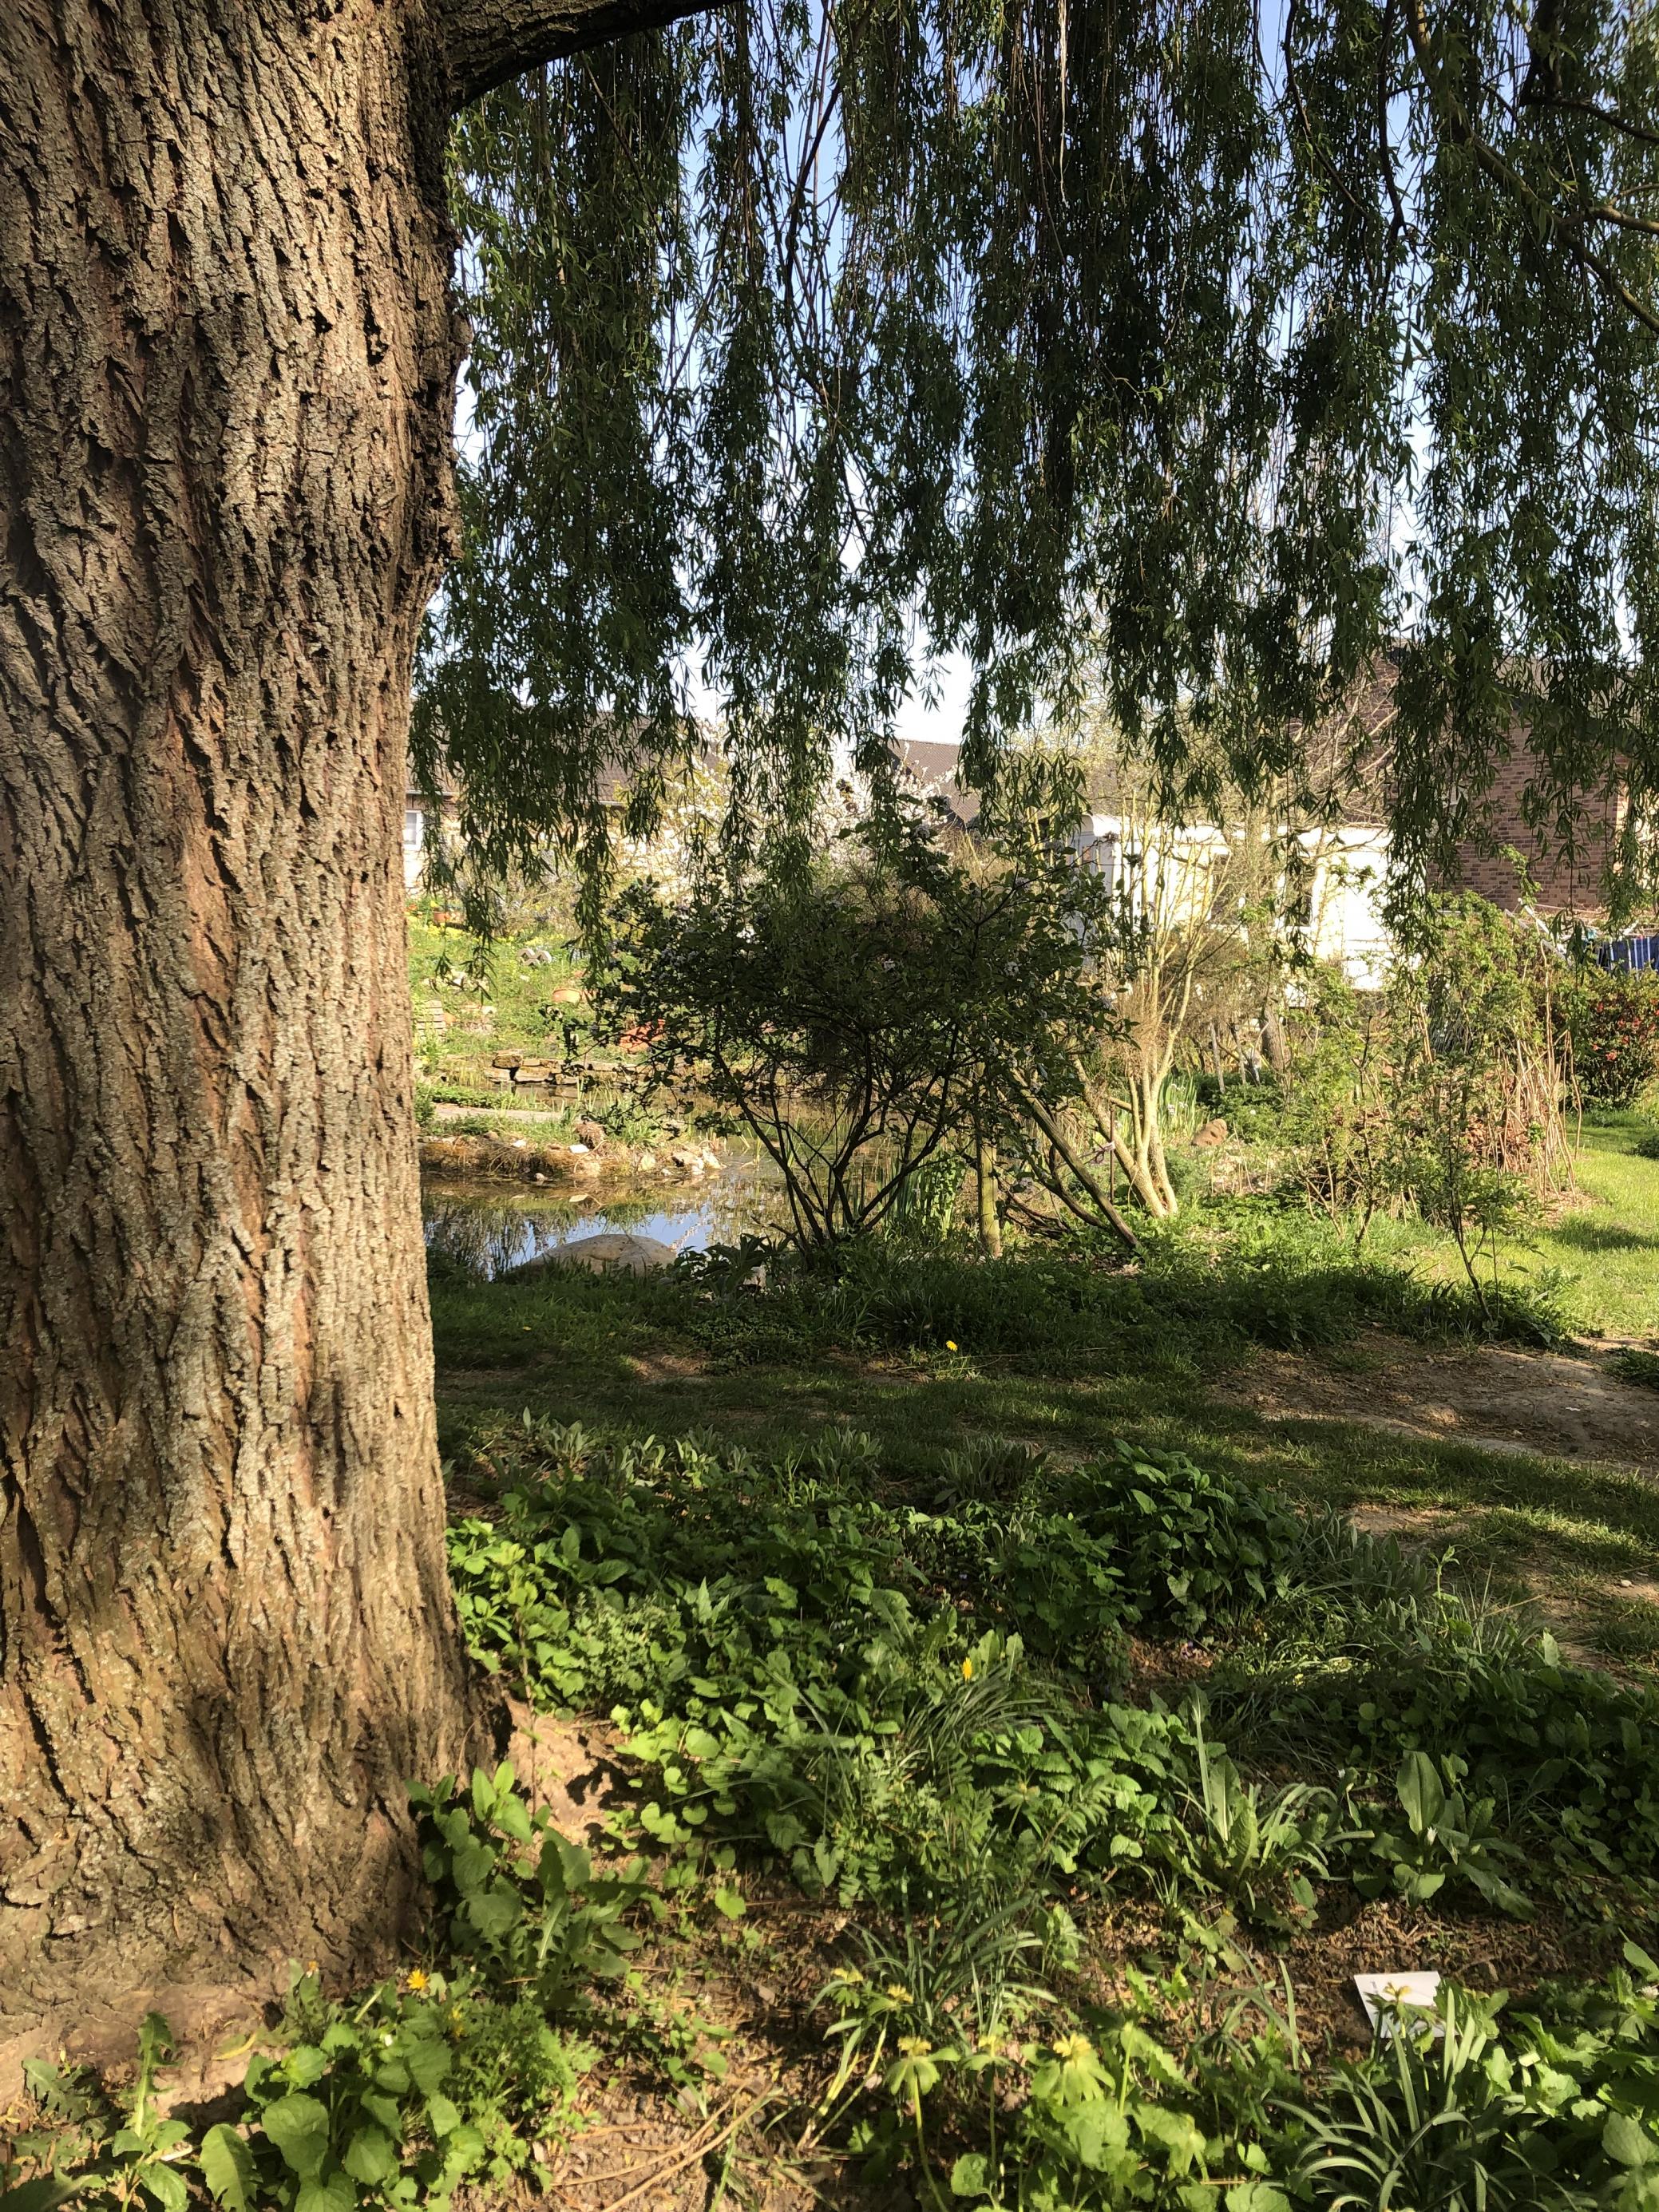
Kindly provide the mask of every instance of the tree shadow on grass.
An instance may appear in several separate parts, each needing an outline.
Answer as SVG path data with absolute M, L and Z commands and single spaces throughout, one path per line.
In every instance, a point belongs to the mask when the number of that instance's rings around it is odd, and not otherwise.
M 1620 1226 L 1578 1218 L 1570 1218 L 1557 1224 L 1551 1233 L 1553 1242 L 1590 1255 L 1639 1250 L 1659 1250 L 1659 1238 Z

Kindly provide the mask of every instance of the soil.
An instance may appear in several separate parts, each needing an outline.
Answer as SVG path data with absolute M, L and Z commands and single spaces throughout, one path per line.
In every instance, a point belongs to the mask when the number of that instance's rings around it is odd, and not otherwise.
M 1334 1356 L 1262 1350 L 1212 1394 L 1222 1401 L 1244 1405 L 1268 1419 L 1328 1420 L 1351 1423 L 1427 1441 L 1451 1442 L 1492 1452 L 1522 1452 L 1613 1463 L 1659 1474 L 1659 1392 L 1623 1379 L 1608 1364 L 1616 1348 L 1557 1354 L 1492 1346 L 1466 1352 L 1437 1352 L 1380 1336 Z
M 1279 1942 L 1266 1942 L 1215 1905 L 1209 1979 L 1196 1978 L 1189 2012 L 1165 2016 L 1160 2033 L 1177 2048 L 1239 2004 L 1295 2024 L 1304 2051 L 1316 2070 L 1339 2058 L 1361 2057 L 1370 2045 L 1370 2027 L 1352 1979 L 1356 1974 L 1435 1970 L 1479 1994 L 1505 1990 L 1522 2011 L 1542 1984 L 1559 1979 L 1594 1978 L 1618 1961 L 1619 1943 L 1605 1931 L 1571 1918 L 1546 1901 L 1528 1922 L 1442 1906 L 1433 1913 L 1395 1898 L 1364 1900 L 1339 1883 L 1324 1889 L 1316 1923 Z M 1139 1897 L 1106 1912 L 1093 1929 L 1082 1978 L 1096 2001 L 1109 2007 L 1127 2002 L 1126 1966 L 1169 1961 L 1170 1930 L 1152 1901 Z

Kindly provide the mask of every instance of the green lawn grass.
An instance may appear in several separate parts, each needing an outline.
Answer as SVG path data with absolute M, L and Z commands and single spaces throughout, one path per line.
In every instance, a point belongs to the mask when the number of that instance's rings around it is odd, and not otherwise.
M 1499 1254 L 1501 1273 L 1519 1282 L 1559 1279 L 1562 1312 L 1578 1334 L 1644 1340 L 1659 1333 L 1659 1160 L 1640 1157 L 1634 1146 L 1656 1126 L 1647 1114 L 1603 1109 L 1583 1122 L 1573 1188 L 1553 1206 L 1548 1224 L 1525 1243 L 1504 1239 Z M 1447 1281 L 1462 1279 L 1462 1263 L 1450 1236 L 1419 1222 L 1382 1219 L 1373 1224 L 1366 1243 L 1379 1255 L 1407 1261 L 1426 1274 Z
M 1583 1329 L 1610 1334 L 1648 1339 L 1659 1330 L 1659 1160 L 1641 1157 L 1633 1147 L 1655 1125 L 1645 1116 L 1629 1114 L 1607 1116 L 1584 1128 L 1578 1176 L 1583 1206 L 1563 1210 L 1539 1238 L 1540 1255 L 1577 1279 L 1568 1294 L 1569 1307 Z
M 1205 1313 L 1182 1278 L 1178 1309 L 1161 1310 L 1159 1278 L 1150 1273 L 1130 1328 L 1081 1314 L 1067 1337 L 982 1349 L 949 1307 L 927 1307 L 872 1348 L 868 1329 L 766 1329 L 767 1299 L 752 1299 L 750 1334 L 731 1334 L 717 1293 L 662 1278 L 599 1277 L 558 1269 L 519 1283 L 477 1284 L 441 1273 L 434 1286 L 442 1446 L 459 1469 L 527 1411 L 622 1440 L 703 1431 L 774 1454 L 837 1427 L 868 1433 L 896 1473 L 935 1466 L 941 1452 L 977 1437 L 1009 1437 L 1081 1459 L 1124 1437 L 1182 1450 L 1213 1470 L 1243 1470 L 1301 1498 L 1372 1513 L 1455 1556 L 1455 1570 L 1514 1598 L 1534 1598 L 1580 1647 L 1624 1666 L 1659 1661 L 1659 1605 L 1624 1590 L 1646 1583 L 1659 1556 L 1659 1483 L 1627 1470 L 1382 1432 L 1358 1421 L 1267 1419 L 1213 1391 L 1252 1352 L 1231 1322 Z M 1570 1218 L 1629 1238 L 1604 1264 L 1583 1267 L 1574 1293 L 1611 1330 L 1652 1295 L 1654 1263 L 1642 1240 L 1659 1165 L 1633 1155 L 1634 1127 L 1597 1129 L 1582 1173 L 1594 1206 Z M 998 1307 L 1053 1295 L 1035 1260 L 1011 1262 L 998 1279 Z M 1358 1328 L 1322 1356 L 1353 1373 L 1356 1411 L 1363 1407 L 1368 1335 Z M 1420 1243 L 1401 1249 L 1420 1266 L 1437 1254 Z M 1271 1279 L 1279 1297 L 1299 1245 Z M 963 1313 L 985 1278 L 963 1277 Z M 1330 1252 L 1308 1241 L 1309 1266 Z

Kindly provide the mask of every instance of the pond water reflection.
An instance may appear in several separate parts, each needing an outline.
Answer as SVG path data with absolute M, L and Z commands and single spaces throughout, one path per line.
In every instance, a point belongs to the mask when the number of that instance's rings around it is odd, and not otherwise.
M 626 1184 L 601 1194 L 586 1191 L 555 1194 L 514 1184 L 430 1179 L 423 1181 L 422 1204 L 427 1245 L 475 1273 L 491 1277 L 572 1243 L 609 1231 L 628 1231 L 658 1241 L 676 1251 L 697 1250 L 776 1229 L 781 1188 L 750 1160 L 738 1159 L 700 1180 Z

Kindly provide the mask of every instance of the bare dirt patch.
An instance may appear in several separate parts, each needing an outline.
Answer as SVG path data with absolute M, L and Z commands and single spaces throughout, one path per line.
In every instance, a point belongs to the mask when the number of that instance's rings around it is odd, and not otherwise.
M 1433 1352 L 1392 1340 L 1369 1340 L 1363 1361 L 1263 1350 L 1213 1392 L 1221 1401 L 1246 1406 L 1268 1419 L 1340 1420 L 1428 1441 L 1453 1442 L 1487 1450 L 1592 1459 L 1659 1474 L 1659 1394 L 1619 1377 L 1599 1352 L 1576 1355 L 1491 1346 L 1464 1352 Z
M 603 1832 L 608 1810 L 631 1792 L 628 1773 L 616 1756 L 613 1731 L 596 1723 L 580 1723 L 536 1711 L 524 1702 L 509 1698 L 506 1702 L 513 1731 L 507 1751 L 520 1783 L 535 1808 L 546 1808 L 562 1832 L 572 1841 L 593 1842 Z
M 658 1349 L 647 1353 L 628 1355 L 626 1364 L 630 1371 L 641 1384 L 678 1384 L 702 1380 L 707 1373 L 708 1363 L 704 1357 Z
M 274 1962 L 226 1973 L 222 1980 L 204 1977 L 147 1986 L 103 2002 L 61 2007 L 26 2030 L 0 2041 L 0 2142 L 22 2110 L 25 2061 L 90 2066 L 112 2083 L 131 2081 L 139 2025 L 149 2011 L 161 2012 L 173 2033 L 179 2058 L 167 2071 L 163 2099 L 167 2108 L 206 2106 L 241 2080 L 253 2041 L 279 2003 L 286 1981 L 286 1967 Z
M 1476 1993 L 1506 1990 L 1522 2007 L 1547 1980 L 1593 1978 L 1615 1963 L 1617 1940 L 1542 1899 L 1530 1921 L 1510 1920 L 1471 1911 L 1428 1911 L 1395 1898 L 1364 1901 L 1340 1883 L 1322 1890 L 1317 1922 L 1280 1943 L 1270 1943 L 1219 1915 L 1217 1930 L 1226 1929 L 1208 1978 L 1194 1981 L 1190 2011 L 1170 2013 L 1162 2024 L 1165 2039 L 1176 2046 L 1213 2025 L 1236 2003 L 1255 1998 L 1283 2021 L 1291 2008 L 1301 2040 L 1316 2072 L 1339 2057 L 1358 2058 L 1370 2045 L 1370 2028 L 1352 1980 L 1358 1972 L 1435 1971 Z M 1091 1923 L 1084 1980 L 1095 2001 L 1110 2006 L 1127 2002 L 1127 1967 L 1168 1954 L 1168 1929 L 1150 1899 L 1125 1898 Z

